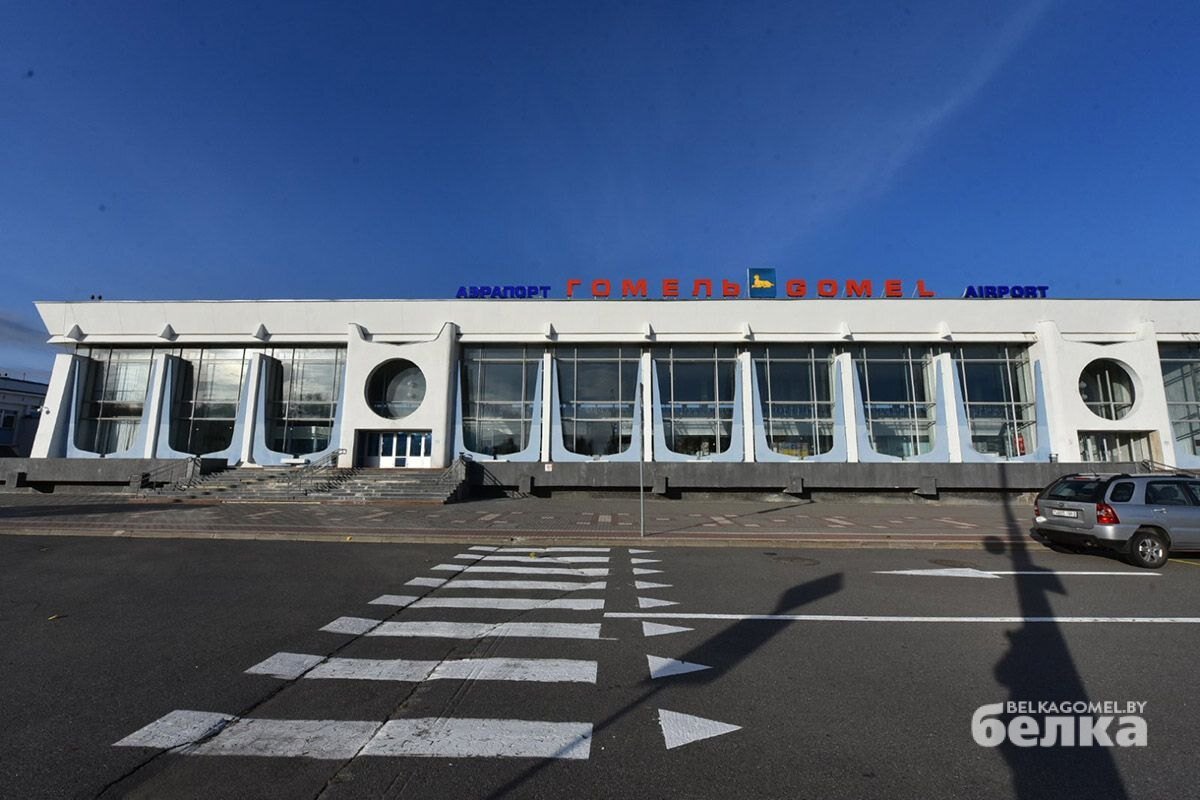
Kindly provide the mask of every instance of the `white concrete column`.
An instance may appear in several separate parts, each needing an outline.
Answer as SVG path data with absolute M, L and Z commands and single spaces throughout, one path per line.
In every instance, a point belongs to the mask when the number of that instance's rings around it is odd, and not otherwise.
M 655 400 L 653 393 L 653 380 L 652 376 L 653 360 L 650 352 L 646 349 L 641 356 L 641 371 L 643 380 L 642 389 L 642 459 L 646 461 L 653 461 L 653 408 Z
M 167 354 L 163 353 L 156 353 L 153 358 L 152 365 L 153 377 L 148 392 L 146 400 L 150 412 L 148 417 L 144 417 L 149 427 L 146 431 L 144 446 L 143 457 L 148 458 L 156 457 L 157 446 L 164 401 L 164 391 L 166 382 Z
M 540 440 L 540 460 L 545 463 L 550 461 L 553 413 L 552 404 L 552 385 L 554 365 L 552 351 L 548 348 L 543 355 L 542 368 L 543 376 L 540 401 L 542 406 Z
M 1135 386 L 1142 394 L 1142 402 L 1151 427 L 1158 434 L 1152 438 L 1160 448 L 1161 455 L 1157 456 L 1156 460 L 1174 465 L 1178 463 L 1166 394 L 1165 385 L 1159 353 L 1156 326 L 1152 321 L 1145 321 L 1139 326 L 1137 342 L 1141 353 L 1134 366 L 1136 370 Z
M 738 357 L 738 367 L 741 375 L 742 395 L 741 399 L 742 413 L 743 452 L 745 462 L 755 462 L 754 409 L 753 383 L 754 377 L 753 359 L 749 350 L 743 350 Z
M 839 366 L 841 377 L 841 386 L 844 427 L 845 425 L 847 458 L 849 462 L 858 462 L 860 458 L 858 442 L 858 428 L 864 422 L 858 419 L 854 388 L 854 364 L 852 355 L 848 353 L 842 353 L 835 356 L 835 361 Z
M 60 353 L 55 354 L 50 380 L 45 398 L 43 402 L 31 454 L 35 458 L 61 457 L 66 455 L 66 438 L 69 434 L 70 424 L 69 416 L 72 406 L 72 395 L 74 391 L 73 368 L 75 357 L 72 353 Z
M 958 407 L 964 402 L 957 389 L 954 359 L 951 353 L 942 353 L 934 357 L 935 366 L 941 379 L 942 389 L 941 395 L 937 400 L 939 404 L 938 413 L 945 422 L 944 428 L 948 439 L 949 461 L 953 463 L 963 462 L 963 449 Z
M 238 444 L 238 450 L 235 460 L 243 464 L 253 464 L 253 444 L 257 419 L 257 410 L 260 400 L 260 381 L 263 359 L 263 353 L 253 352 L 248 355 L 250 359 L 245 379 L 248 383 L 247 401 L 245 409 L 239 409 L 239 413 L 243 415 L 244 421 L 241 440 Z
M 1063 340 L 1056 324 L 1051 321 L 1041 321 L 1036 324 L 1037 341 L 1031 348 L 1031 357 L 1040 360 L 1050 443 L 1050 452 L 1056 455 L 1059 461 L 1076 462 L 1082 460 L 1076 427 L 1078 421 L 1072 418 L 1063 392 L 1069 392 L 1078 398 L 1078 375 L 1064 376 L 1062 359 Z

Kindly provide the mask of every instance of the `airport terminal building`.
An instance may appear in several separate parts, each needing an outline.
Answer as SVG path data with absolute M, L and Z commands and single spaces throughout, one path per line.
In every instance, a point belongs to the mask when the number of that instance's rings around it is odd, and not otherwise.
M 1200 467 L 1200 300 L 1054 300 L 1043 297 L 820 297 L 761 299 L 619 299 L 593 288 L 592 296 L 552 300 L 535 290 L 442 300 L 326 301 L 44 302 L 37 305 L 57 354 L 34 448 L 34 457 L 73 459 L 221 458 L 231 466 L 300 464 L 327 457 L 343 467 L 437 468 L 462 457 L 489 465 L 500 482 L 593 486 L 630 482 L 639 461 L 679 484 L 788 487 L 798 476 L 826 475 L 831 482 L 873 473 L 862 485 L 883 485 L 903 474 L 941 475 L 942 486 L 985 465 L 1163 462 L 1180 467 Z

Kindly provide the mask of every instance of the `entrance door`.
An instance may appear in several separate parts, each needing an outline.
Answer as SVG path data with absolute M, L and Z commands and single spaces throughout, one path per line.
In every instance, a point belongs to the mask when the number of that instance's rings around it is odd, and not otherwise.
M 431 433 L 427 431 L 368 431 L 360 434 L 360 446 L 359 461 L 362 466 L 383 468 L 428 467 L 432 466 Z
M 404 451 L 403 462 L 396 465 L 414 468 L 427 468 L 432 466 L 431 437 L 431 432 L 401 432 L 397 438 L 397 460 L 400 460 L 401 447 Z

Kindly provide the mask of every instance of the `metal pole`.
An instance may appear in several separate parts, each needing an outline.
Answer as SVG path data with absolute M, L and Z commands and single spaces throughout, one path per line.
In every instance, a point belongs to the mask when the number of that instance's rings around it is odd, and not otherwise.
M 639 538 L 644 538 L 645 532 L 644 484 L 644 441 L 639 446 L 640 455 L 639 460 L 639 495 L 640 529 Z

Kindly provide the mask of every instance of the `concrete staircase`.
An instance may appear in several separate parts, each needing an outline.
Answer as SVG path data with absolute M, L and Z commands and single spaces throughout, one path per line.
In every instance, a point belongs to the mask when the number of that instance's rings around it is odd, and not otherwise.
M 300 499 L 349 502 L 401 501 L 433 503 L 446 503 L 465 498 L 466 492 L 466 470 L 460 461 L 444 469 L 399 469 L 329 468 L 299 480 L 295 467 L 241 467 L 213 474 L 180 491 L 163 491 L 159 495 L 185 499 L 213 499 L 225 502 L 274 502 Z

